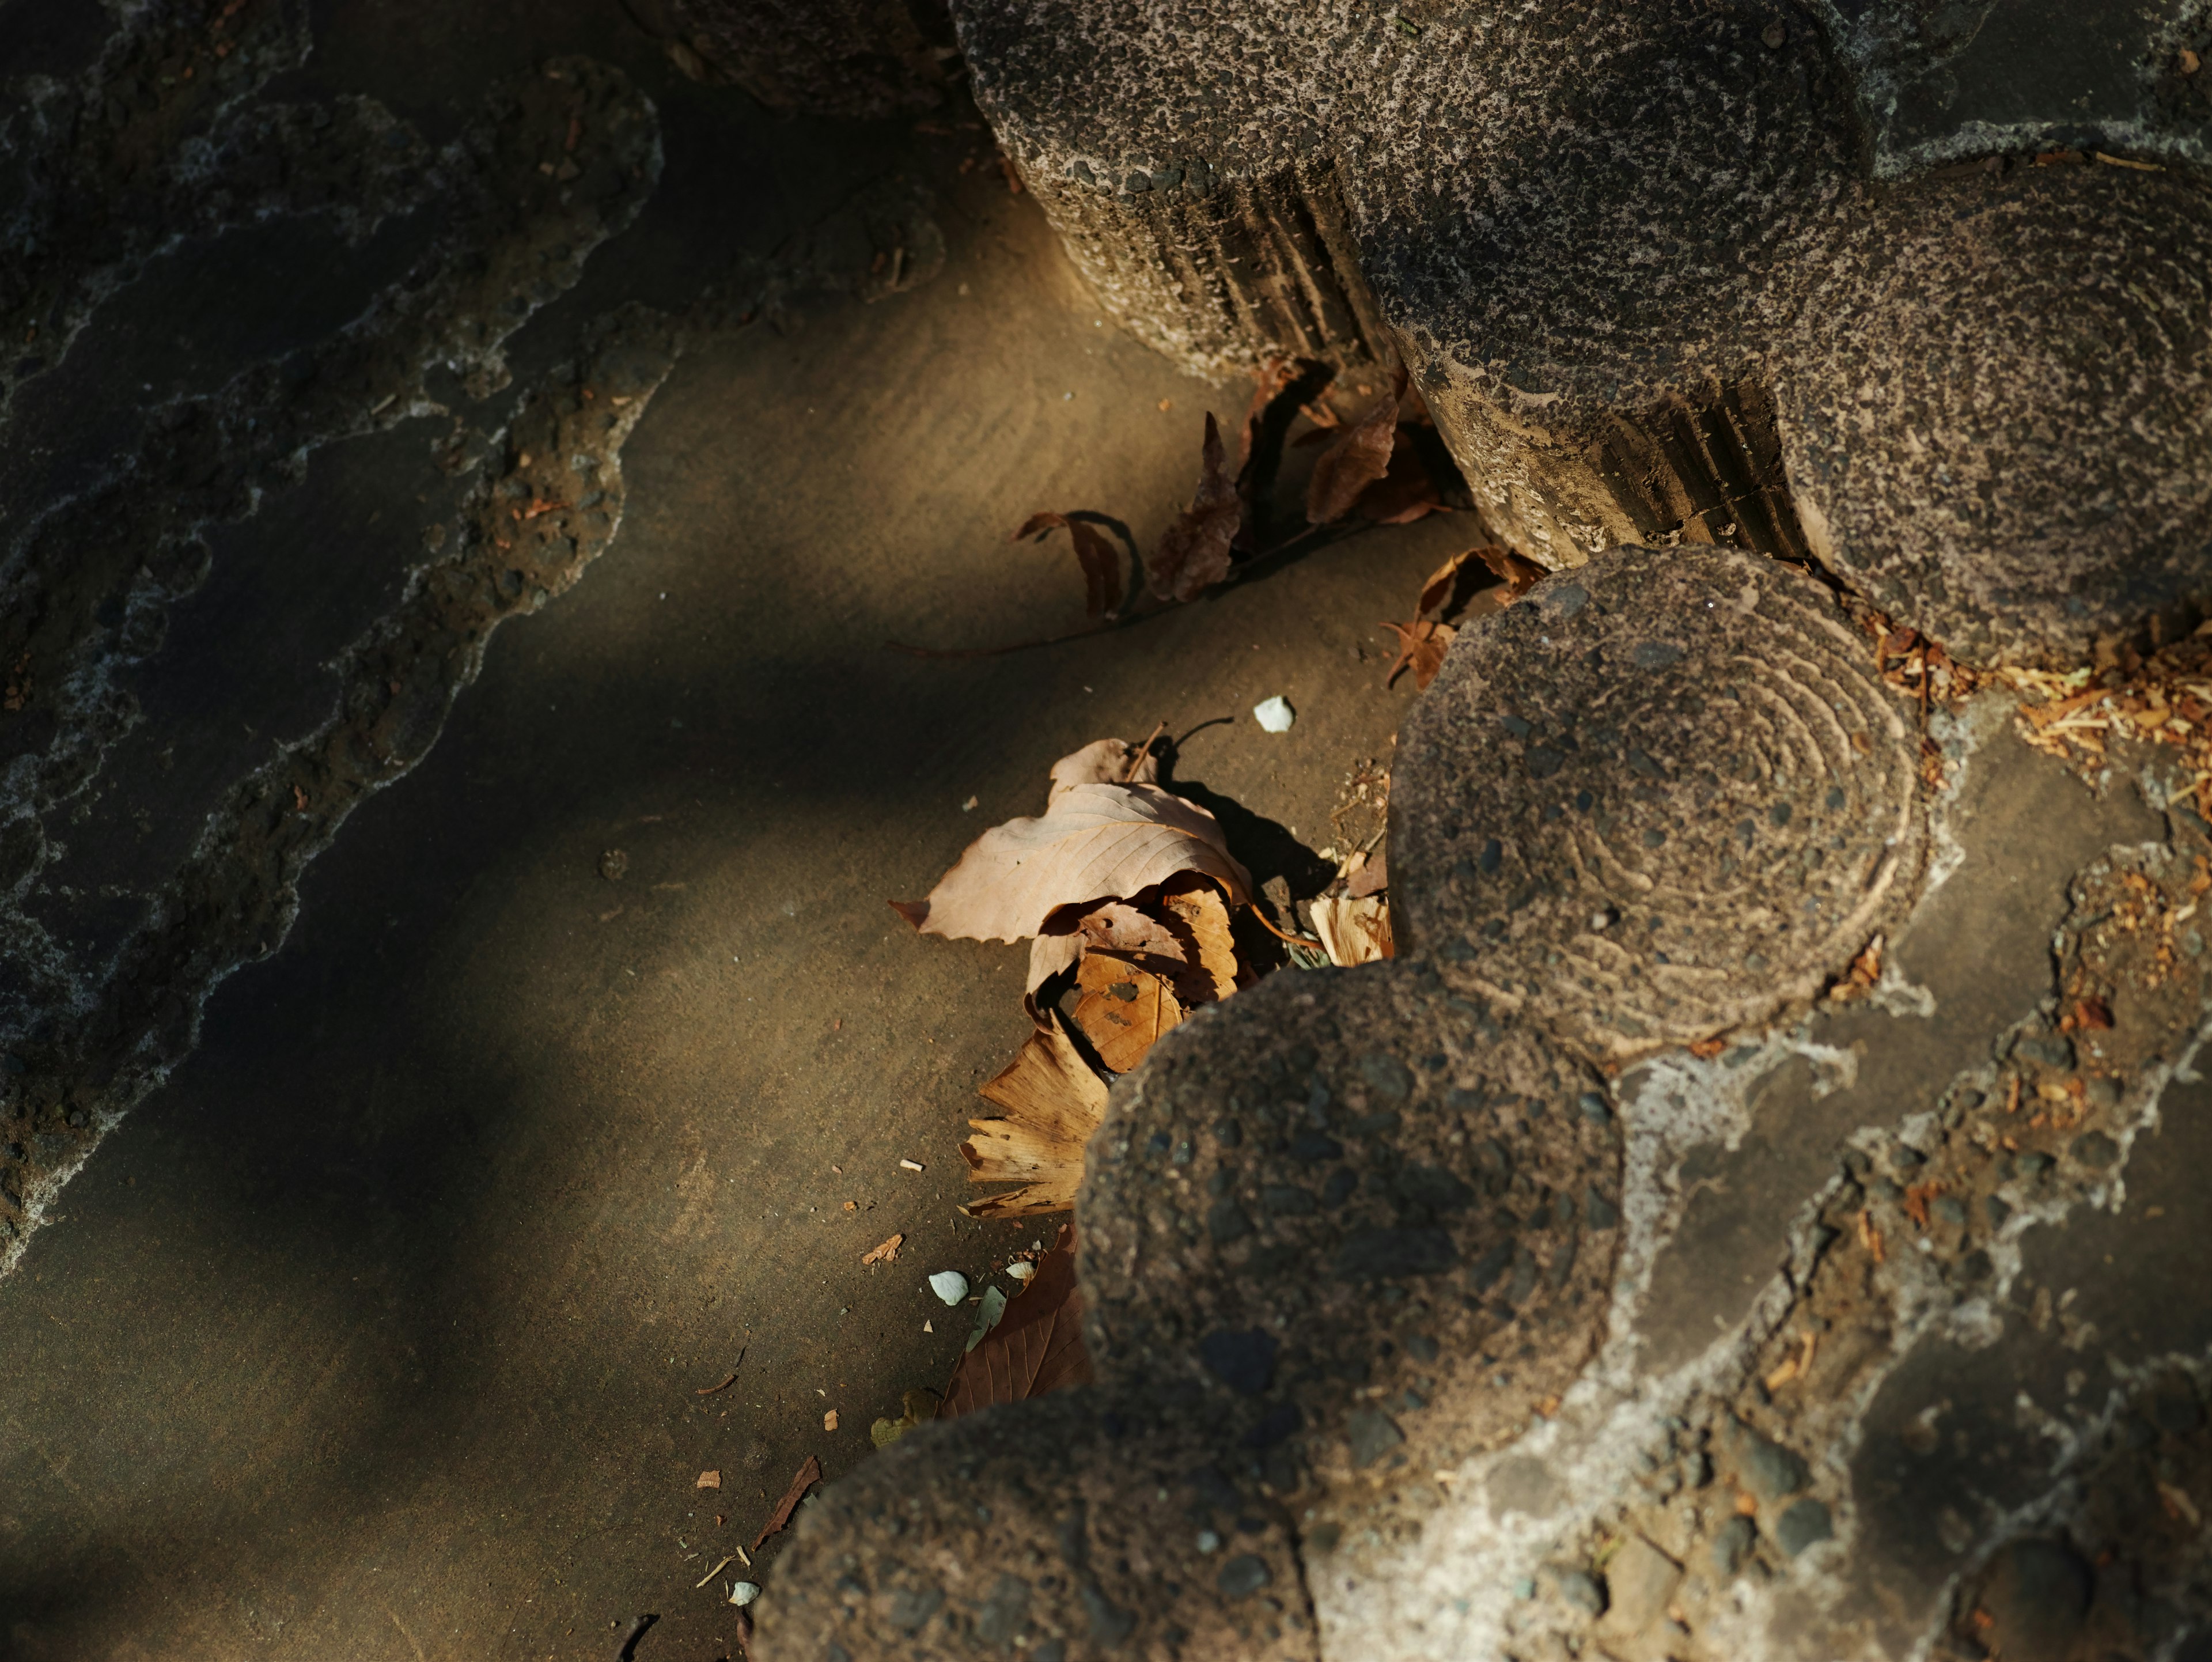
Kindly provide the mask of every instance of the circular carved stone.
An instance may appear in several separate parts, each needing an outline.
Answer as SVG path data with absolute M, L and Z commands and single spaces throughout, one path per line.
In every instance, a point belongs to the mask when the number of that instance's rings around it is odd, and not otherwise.
M 1120 1085 L 1092 1143 L 1079 1205 L 1086 1342 L 1100 1385 L 1164 1403 L 1211 1432 L 1231 1469 L 1293 1494 L 1308 1535 L 1330 1523 L 1389 1532 L 1405 1521 L 1366 1512 L 1373 1482 L 1451 1466 L 1524 1430 L 1540 1403 L 1570 1385 L 1598 1343 L 1620 1230 L 1620 1141 L 1601 1080 L 1530 1031 L 1504 1026 L 1483 1003 L 1452 994 L 1429 965 L 1401 960 L 1349 971 L 1284 971 L 1183 1024 Z
M 1227 1472 L 1186 1427 L 1136 1409 L 1111 1411 L 1098 1391 L 1081 1388 L 921 1428 L 831 1485 L 800 1513 L 793 1539 L 759 1604 L 756 1655 L 766 1662 L 970 1662 L 978 1656 L 1011 1655 L 1050 1662 L 1105 1656 L 1249 1659 L 1249 1662 L 1316 1662 L 1319 1646 L 1287 1516 L 1256 1484 Z
M 2066 667 L 2088 661 L 2098 636 L 2132 636 L 2156 618 L 2185 634 L 2212 600 L 2212 217 L 2202 187 L 2122 168 L 2075 165 L 1966 180 L 1930 180 L 1899 192 L 1856 229 L 1806 310 L 1804 333 L 1777 393 L 1784 460 L 1808 541 L 1822 562 L 1894 618 L 1928 631 L 1968 661 Z
M 1924 859 L 1918 741 L 1911 708 L 1876 677 L 1872 644 L 1842 616 L 1826 589 L 1793 568 L 1728 549 L 1619 549 L 1540 584 L 1504 612 L 1463 633 L 1404 729 L 1393 794 L 1392 870 L 1401 945 L 1437 960 L 1448 980 L 1539 1020 L 1598 1056 L 1623 1057 L 1771 1018 L 1790 1002 L 1812 996 L 1910 906 Z

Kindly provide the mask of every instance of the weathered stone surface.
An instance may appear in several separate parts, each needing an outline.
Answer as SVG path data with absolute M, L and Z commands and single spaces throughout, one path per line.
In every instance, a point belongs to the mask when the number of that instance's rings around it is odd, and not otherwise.
M 2142 52 L 2124 76 L 2026 67 L 2036 29 L 2013 19 L 1995 28 L 1903 4 L 1868 9 L 1826 38 L 1824 25 L 1788 4 L 1552 7 L 1253 6 L 1246 0 L 962 0 L 956 15 L 980 103 L 1103 301 L 1136 334 L 1194 367 L 1216 371 L 1273 352 L 1405 358 L 1494 533 L 1547 568 L 1571 567 L 1613 543 L 1709 540 L 1823 561 L 1877 587 L 1900 619 L 2005 661 L 2070 661 L 2095 637 L 2207 600 L 2211 417 L 2201 363 L 2207 306 L 2200 279 L 2212 210 L 2200 175 L 2208 105 L 2180 55 L 2201 19 L 2045 20 L 2101 64 L 2120 40 Z M 1991 158 L 1961 178 L 1871 186 L 1860 135 L 1872 128 L 1885 178 L 1965 154 Z M 2051 143 L 2083 146 L 2055 168 L 2026 165 Z
M 1875 677 L 1871 650 L 1820 586 L 1788 567 L 1733 551 L 1623 549 L 1537 586 L 1522 601 L 1465 632 L 1403 734 L 1404 768 L 1393 800 L 1396 910 L 1410 945 L 1438 959 L 1449 979 L 1551 1026 L 1598 1055 L 1624 1056 L 1762 1020 L 1814 993 L 1910 906 L 1923 857 L 1917 739 L 1904 703 Z
M 838 1662 L 896 1656 L 903 1662 L 1012 1653 L 1045 1662 L 1108 1655 L 1236 1657 L 1258 1662 L 1313 1662 L 1320 1652 L 1287 1512 L 1261 1488 L 1216 1459 L 1204 1440 L 1166 1416 L 1109 1409 L 1104 1392 L 1080 1390 L 919 1428 L 802 1509 L 793 1544 L 779 1567 L 776 1598 L 762 1601 L 759 1655 Z
M 2087 661 L 2096 641 L 2156 626 L 2170 639 L 2195 626 L 2212 581 L 2212 220 L 2200 187 L 2170 176 L 2081 164 L 1925 180 L 1899 189 L 1836 249 L 1829 277 L 1815 287 L 1777 393 L 1787 472 L 1811 551 L 1880 609 L 1929 629 L 1970 661 Z
M 1515 1436 L 1569 1385 L 1595 1348 L 1619 1236 L 1619 1135 L 1596 1074 L 1445 988 L 1426 965 L 1395 963 L 1352 971 L 1279 975 L 1184 1024 L 1115 1092 L 1079 1195 L 1087 1338 L 1101 1385 L 1184 1403 L 1282 1493 L 1307 1488 L 1304 1534 L 1332 1549 L 1341 1537 L 1418 1526 L 1419 1507 L 1395 1496 L 1400 1473 L 1425 1473 Z

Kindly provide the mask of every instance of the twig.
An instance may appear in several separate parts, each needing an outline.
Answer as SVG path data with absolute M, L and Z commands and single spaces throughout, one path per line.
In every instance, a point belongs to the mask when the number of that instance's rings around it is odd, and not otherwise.
M 746 1348 L 742 1347 L 737 1364 L 720 1382 L 712 1386 L 696 1389 L 694 1393 L 702 1397 L 717 1393 L 730 1385 L 738 1378 L 738 1367 L 741 1367 Z
M 1121 782 L 1126 784 L 1133 781 L 1144 761 L 1149 754 L 1152 745 L 1167 726 L 1166 720 L 1163 718 L 1139 747 L 1130 761 Z
M 1286 943 L 1308 947 L 1326 951 L 1325 944 L 1320 941 L 1285 933 L 1268 919 L 1255 903 L 1248 902 L 1248 906 L 1255 918 L 1270 932 Z
M 702 1589 L 731 1562 L 735 1561 L 735 1554 L 727 1555 L 695 1585 L 695 1590 Z
M 623 1638 L 615 1656 L 615 1662 L 634 1662 L 636 1646 L 643 1635 L 659 1619 L 657 1614 L 645 1614 L 636 1618 Z

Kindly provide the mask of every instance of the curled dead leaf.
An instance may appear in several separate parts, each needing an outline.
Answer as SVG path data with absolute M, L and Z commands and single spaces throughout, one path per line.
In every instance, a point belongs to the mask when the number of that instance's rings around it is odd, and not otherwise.
M 1052 766 L 1047 809 L 1067 790 L 1078 785 L 1093 783 L 1155 783 L 1158 777 L 1158 761 L 1148 749 L 1140 753 L 1137 747 L 1116 737 L 1097 740 L 1060 759 Z
M 1313 524 L 1330 523 L 1350 512 L 1364 490 L 1389 472 L 1395 443 L 1399 403 L 1405 391 L 1406 375 L 1402 367 L 1396 374 L 1393 390 L 1382 397 L 1360 422 L 1346 429 L 1317 459 L 1307 490 L 1307 519 Z
M 1440 670 L 1451 641 L 1456 636 L 1455 628 L 1423 618 L 1407 624 L 1386 621 L 1380 626 L 1395 631 L 1399 638 L 1399 653 L 1386 675 L 1385 686 L 1392 685 L 1398 675 L 1411 667 L 1418 690 L 1425 690 Z
M 864 1265 L 895 1262 L 904 1240 L 903 1233 L 894 1234 L 863 1256 L 861 1261 Z
M 1064 908 L 1086 909 L 1103 899 L 1126 898 L 1183 872 L 1196 872 L 1218 883 L 1231 901 L 1241 903 L 1249 896 L 1250 876 L 1228 852 L 1218 822 L 1207 812 L 1155 786 L 1089 783 L 1069 787 L 1056 798 L 1042 818 L 1013 819 L 984 832 L 923 901 L 891 903 L 920 932 L 949 937 L 1018 941 L 1042 934 Z
M 1058 513 L 1048 511 L 1032 514 L 1013 535 L 1016 541 L 1042 536 L 1055 527 L 1068 531 L 1078 562 L 1086 583 L 1086 613 L 1098 617 L 1117 606 L 1121 597 L 1121 558 L 1110 542 L 1091 523 Z
M 959 1208 L 974 1218 L 1015 1217 L 1071 1209 L 1083 1172 L 1085 1145 L 1104 1115 L 1108 1089 L 1070 1038 L 1058 1011 L 1046 1010 L 1046 1026 L 1033 1032 L 1011 1064 L 979 1089 L 979 1094 L 1004 1111 L 1000 1118 L 970 1120 L 971 1135 L 959 1146 L 973 1183 L 1017 1182 L 1024 1186 Z
M 1231 546 L 1243 521 L 1243 505 L 1233 479 L 1226 471 L 1224 453 L 1215 417 L 1206 414 L 1199 485 L 1190 504 L 1165 531 L 1146 562 L 1147 581 L 1155 594 L 1164 600 L 1188 601 L 1229 575 Z

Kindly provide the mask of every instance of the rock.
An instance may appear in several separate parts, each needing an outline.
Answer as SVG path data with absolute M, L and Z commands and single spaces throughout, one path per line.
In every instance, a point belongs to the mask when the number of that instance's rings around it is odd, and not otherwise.
M 923 1659 L 927 1662 L 1000 1653 L 1081 1656 L 1115 1652 L 1252 1657 L 1267 1662 L 1318 1662 L 1314 1629 L 1285 1512 L 1254 1482 L 1231 1476 L 1177 1420 L 1107 1410 L 1099 1393 L 1087 1387 L 919 1428 L 826 1488 L 799 1516 L 779 1568 L 775 1597 L 757 1604 L 763 1656 Z M 1205 1552 L 1199 1538 L 1234 1530 L 1238 1551 L 1224 1563 Z M 944 1566 L 1004 1567 L 952 1578 Z
M 2102 1131 L 2091 1131 L 2076 1139 L 2071 1146 L 2070 1152 L 2075 1161 L 2092 1168 L 2101 1169 L 2112 1166 L 2120 1160 L 2121 1149 L 2117 1141 Z
M 1424 1475 L 1516 1434 L 1547 1397 L 1562 1394 L 1594 1351 L 1606 1317 L 1601 1298 L 1621 1231 L 1589 1223 L 1589 1196 L 1619 1208 L 1620 1126 L 1586 1120 L 1573 1105 L 1599 1084 L 1595 1072 L 1528 1030 L 1503 1026 L 1484 1002 L 1450 992 L 1427 965 L 1400 959 L 1360 968 L 1279 974 L 1196 1014 L 1162 1038 L 1140 1068 L 1115 1084 L 1079 1196 L 1086 1340 L 1098 1385 L 1170 1405 L 1243 1461 L 1264 1449 L 1312 1522 L 1341 1526 L 1347 1560 L 1370 1552 L 1376 1495 L 1366 1475 L 1404 1468 Z M 1346 1182 L 1327 1208 L 1285 1213 L 1257 1203 L 1270 1185 L 1310 1186 L 1328 1164 L 1307 1133 L 1327 1137 Z M 1229 1238 L 1194 1224 L 1193 1199 L 1212 1192 L 1250 1221 L 1250 1232 Z M 1151 1152 L 1159 1135 L 1194 1148 L 1187 1168 Z M 1279 1345 L 1261 1387 L 1255 1340 Z M 1212 1135 L 1225 1116 L 1243 1127 L 1233 1146 Z
M 1683 1574 L 1681 1566 L 1641 1536 L 1628 1535 L 1606 1563 L 1606 1585 L 1610 1604 L 1605 1623 L 1609 1630 L 1627 1635 L 1641 1633 L 1662 1617 Z
M 1041 9 L 1021 0 L 961 0 L 958 28 L 979 105 L 1102 301 L 1138 337 L 1212 376 L 1269 356 L 1404 360 L 1496 534 L 1547 569 L 1566 569 L 1615 544 L 1723 544 L 1821 563 L 1887 614 L 1976 659 L 2070 665 L 2100 636 L 2187 628 L 2203 589 L 2203 480 L 2212 474 L 2212 320 L 2195 284 L 2212 257 L 2201 107 L 2177 119 L 2149 67 L 2173 56 L 2166 13 L 2045 17 L 1989 36 L 1917 4 L 1858 4 L 1820 27 L 1778 4 L 1713 9 L 1684 0 L 1597 9 L 1475 7 L 1413 14 L 1237 0 L 1091 0 Z M 2019 30 L 2071 28 L 2079 72 L 2055 76 Z M 2070 166 L 2019 165 L 2060 144 Z M 2063 398 L 2068 441 L 2054 441 L 2052 399 Z M 2100 143 L 2124 165 L 2085 165 Z
M 1723 1432 L 1723 1444 L 1736 1463 L 1743 1486 L 1763 1501 L 1771 1502 L 1796 1493 L 1806 1486 L 1810 1474 L 1804 1461 L 1796 1453 L 1772 1442 L 1737 1420 L 1729 1422 Z
M 1716 1533 L 1711 1547 L 1711 1556 L 1715 1574 L 1724 1580 L 1734 1577 L 1742 1567 L 1757 1539 L 1757 1526 L 1751 1518 L 1739 1514 L 1729 1519 Z
M 1607 1586 L 1603 1580 L 1579 1568 L 1557 1572 L 1553 1579 L 1561 1596 L 1569 1604 L 1592 1616 L 1602 1616 L 1607 1608 Z
M 1619 1058 L 1767 1020 L 1843 971 L 1872 934 L 1894 928 L 1916 893 L 1923 855 L 1917 736 L 1899 698 L 1874 675 L 1872 654 L 1825 589 L 1792 569 L 1729 551 L 1623 549 L 1538 585 L 1512 607 L 1462 630 L 1442 672 L 1407 720 L 1400 750 L 1425 764 L 1403 770 L 1391 799 L 1400 950 L 1435 953 L 1448 980 L 1598 1055 Z
M 1812 1545 L 1831 1538 L 1833 1531 L 1830 1509 L 1820 1501 L 1808 1497 L 1793 1503 L 1776 1522 L 1774 1532 L 1777 1543 L 1787 1555 L 1795 1558 Z

